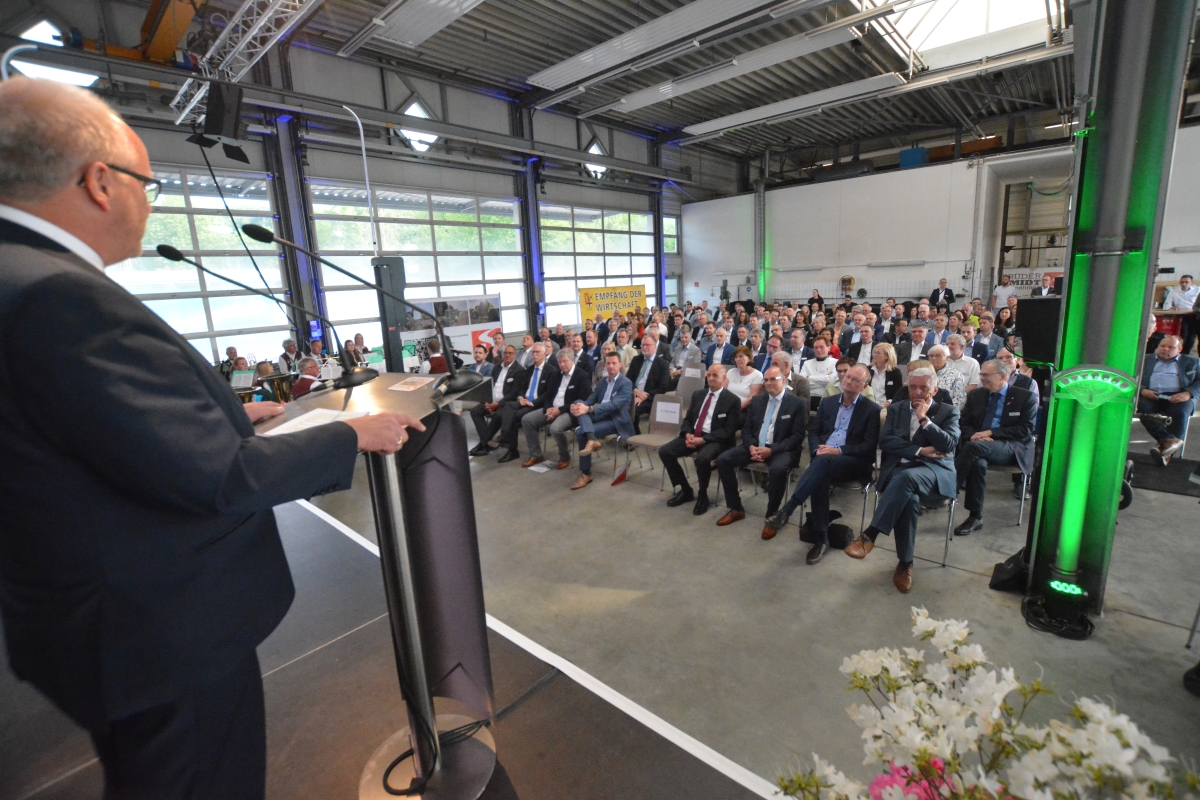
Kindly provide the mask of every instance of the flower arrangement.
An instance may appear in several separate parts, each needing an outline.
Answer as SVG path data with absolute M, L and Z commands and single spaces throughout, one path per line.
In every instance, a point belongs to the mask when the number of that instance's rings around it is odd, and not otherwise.
M 863 691 L 869 703 L 852 705 L 848 713 L 862 731 L 867 764 L 882 764 L 886 770 L 866 786 L 849 778 L 814 753 L 815 768 L 780 777 L 777 784 L 783 795 L 811 800 L 1077 800 L 1106 798 L 1171 800 L 1180 792 L 1194 795 L 1200 788 L 1200 778 L 1175 766 L 1166 749 L 1154 744 L 1128 717 L 1093 699 L 1080 699 L 1070 710 L 1070 722 L 1052 721 L 1046 726 L 1030 726 L 1021 721 L 1034 699 L 1052 692 L 1039 680 L 1020 683 L 1011 668 L 988 669 L 989 660 L 980 645 L 967 643 L 970 632 L 966 621 L 931 619 L 925 609 L 912 608 L 914 638 L 933 643 L 943 658 L 932 663 L 916 648 L 867 650 L 845 659 L 839 671 L 849 677 L 849 689 Z

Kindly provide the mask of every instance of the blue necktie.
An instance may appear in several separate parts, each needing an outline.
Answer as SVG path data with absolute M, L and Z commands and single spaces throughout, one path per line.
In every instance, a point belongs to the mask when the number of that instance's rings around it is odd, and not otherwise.
M 768 433 L 778 399 L 776 397 L 772 397 L 768 405 L 764 422 L 760 430 L 758 447 L 766 447 L 768 444 Z
M 537 390 L 539 377 L 540 367 L 535 367 L 527 397 L 532 401 L 536 399 Z
M 999 403 L 1002 395 L 996 391 L 989 394 L 989 398 L 985 413 L 985 423 L 988 429 L 993 429 L 999 427 L 998 423 L 996 419 Z

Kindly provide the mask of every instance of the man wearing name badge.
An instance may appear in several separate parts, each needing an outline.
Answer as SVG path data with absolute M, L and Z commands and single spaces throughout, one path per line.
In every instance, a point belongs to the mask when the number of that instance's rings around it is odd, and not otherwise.
M 570 406 L 570 412 L 578 423 L 577 440 L 579 451 L 580 476 L 571 487 L 572 490 L 582 489 L 592 482 L 591 471 L 591 454 L 602 448 L 604 437 L 615 433 L 625 440 L 635 435 L 630 415 L 633 392 L 633 383 L 621 374 L 622 366 L 620 356 L 613 352 L 605 356 L 605 375 L 594 387 L 589 397 Z
M 514 345 L 507 345 L 503 348 L 500 365 L 493 365 L 492 386 L 492 398 L 490 402 L 480 403 L 471 409 L 470 414 L 480 442 L 468 452 L 472 456 L 482 456 L 491 453 L 490 440 L 500 431 L 502 423 L 501 409 L 508 404 L 516 403 L 522 384 L 520 379 L 524 371 L 516 361 L 516 351 Z
M 1182 343 L 1182 354 L 1190 354 L 1197 337 L 1196 315 L 1192 312 L 1195 305 L 1200 299 L 1200 286 L 1195 284 L 1191 275 L 1184 274 L 1180 278 L 1178 286 L 1169 289 L 1163 303 L 1163 311 L 1185 311 L 1189 313 L 1180 317 L 1181 327 L 1180 335 Z
M 1158 444 L 1150 451 L 1162 466 L 1167 466 L 1174 454 L 1183 447 L 1189 421 L 1195 409 L 1197 398 L 1200 398 L 1200 359 L 1182 354 L 1179 337 L 1168 335 L 1161 340 L 1154 354 L 1145 357 L 1137 406 L 1139 418 Z
M 988 466 L 1018 465 L 1025 472 L 1032 473 L 1034 453 L 1034 433 L 1038 409 L 1036 400 L 1031 392 L 1008 384 L 1012 369 L 1008 363 L 993 359 L 981 365 L 979 376 L 982 387 L 970 392 L 962 411 L 960 423 L 961 438 L 955 465 L 959 484 L 966 489 L 964 504 L 969 517 L 954 530 L 955 535 L 964 536 L 981 529 L 983 504 Z
M 662 446 L 657 452 L 676 491 L 666 505 L 676 507 L 696 500 L 692 514 L 700 516 L 710 509 L 707 494 L 714 460 L 723 452 L 733 446 L 740 421 L 741 402 L 737 395 L 723 388 L 726 380 L 725 370 L 720 364 L 713 364 L 706 372 L 707 389 L 697 390 L 690 399 L 689 408 L 682 422 L 679 437 Z M 679 462 L 684 457 L 693 457 L 698 481 L 698 493 L 694 493 Z
M 529 413 L 543 407 L 551 376 L 557 369 L 552 360 L 547 357 L 548 346 L 543 342 L 539 342 L 530 349 L 533 361 L 530 369 L 525 371 L 521 377 L 515 401 L 503 402 L 499 411 L 501 435 L 500 444 L 507 447 L 507 451 L 497 459 L 497 463 L 506 463 L 519 459 L 519 443 L 518 430 L 521 425 L 521 419 Z
M 650 414 L 654 398 L 668 391 L 670 379 L 668 362 L 658 354 L 655 338 L 648 334 L 641 341 L 641 353 L 631 361 L 627 375 L 634 383 L 633 394 L 636 406 L 633 421 L 635 433 L 640 433 L 640 418 Z
M 679 381 L 688 365 L 698 365 L 703 360 L 699 348 L 691 342 L 691 333 L 686 328 L 681 332 L 679 342 L 671 359 L 669 372 L 670 378 L 668 391 L 672 391 L 677 388 Z
M 706 368 L 716 364 L 733 366 L 734 347 L 727 342 L 727 331 L 723 328 L 716 328 L 714 335 L 714 344 L 708 348 L 704 358 L 704 363 Z
M 931 305 L 935 308 L 940 304 L 944 303 L 948 306 L 954 302 L 954 292 L 948 288 L 948 280 L 944 278 L 939 280 L 938 288 L 933 291 L 929 298 Z
M 591 371 L 573 360 L 573 355 L 568 349 L 561 349 L 557 358 L 559 369 L 550 374 L 545 394 L 536 402 L 537 407 L 521 418 L 521 423 L 530 452 L 530 457 L 521 465 L 527 469 L 545 461 L 540 440 L 540 431 L 547 426 L 556 443 L 559 457 L 556 466 L 559 471 L 570 467 L 569 447 L 567 433 L 576 423 L 569 410 L 574 403 L 587 397 L 591 390 Z
M 11 504 L 0 540 L 0 605 L 10 667 L 88 731 L 104 772 L 106 798 L 258 800 L 265 794 L 266 740 L 262 680 L 255 649 L 283 618 L 295 593 L 272 511 L 275 505 L 350 486 L 358 451 L 396 452 L 419 422 L 398 414 L 376 414 L 273 437 L 255 436 L 254 422 L 283 413 L 278 403 L 243 403 L 193 346 L 103 272 L 106 266 L 140 255 L 151 204 L 160 189 L 142 142 L 99 97 L 83 89 L 17 76 L 0 85 L 0 313 L 10 348 L 0 360 L 0 463 Z
M 874 330 L 865 320 L 859 329 L 859 339 L 842 350 L 845 357 L 861 364 L 870 365 L 874 340 Z
M 725 491 L 729 511 L 717 522 L 717 526 L 727 526 L 746 517 L 740 498 L 737 470 L 753 463 L 766 464 L 768 468 L 768 495 L 767 516 L 772 515 L 782 502 L 790 470 L 797 464 L 808 417 L 808 406 L 792 393 L 785 391 L 786 374 L 776 367 L 769 367 L 764 374 L 765 392 L 753 397 L 747 410 L 740 446 L 728 449 L 717 458 L 717 470 Z

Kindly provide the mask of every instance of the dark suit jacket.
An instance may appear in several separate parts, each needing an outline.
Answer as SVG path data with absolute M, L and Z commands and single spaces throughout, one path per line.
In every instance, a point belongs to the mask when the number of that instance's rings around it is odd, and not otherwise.
M 1049 289 L 1048 294 L 1043 295 L 1040 284 L 1031 290 L 1031 297 L 1049 297 L 1058 296 L 1058 293 L 1053 285 Z
M 780 403 L 771 440 L 768 445 L 774 453 L 783 452 L 793 452 L 798 457 L 803 442 L 808 415 L 808 405 L 794 394 L 785 391 L 780 396 Z M 752 445 L 757 446 L 762 427 L 771 396 L 765 392 L 753 397 L 750 404 L 745 411 L 745 420 L 742 432 L 742 447 L 748 448 Z
M 0 601 L 10 664 L 17 676 L 34 684 L 79 723 L 90 728 L 181 697 L 199 681 L 217 678 L 245 658 L 276 626 L 292 602 L 294 590 L 272 510 L 275 505 L 351 485 L 358 440 L 352 428 L 339 422 L 284 436 L 258 437 L 234 391 L 202 356 L 158 316 L 104 274 L 55 243 L 20 226 L 0 221 L 0 314 L 7 342 L 0 360 L 0 457 L 9 505 L 0 544 Z
M 537 372 L 538 378 L 538 385 L 536 391 L 535 405 L 539 402 L 546 391 L 551 376 L 559 371 L 556 366 L 552 366 L 548 358 L 543 363 L 541 370 Z M 536 371 L 534 365 L 522 372 L 519 379 L 519 387 L 516 388 L 513 400 L 517 400 L 521 397 L 527 397 L 531 388 L 530 384 Z
M 716 354 L 717 345 L 714 344 L 709 347 L 704 358 L 704 363 L 706 368 L 710 367 L 714 362 L 726 365 L 733 365 L 734 349 L 727 341 L 721 354 Z
M 895 332 L 894 328 L 882 336 L 882 341 L 891 344 L 895 347 L 902 343 L 909 342 L 910 340 L 910 334 L 906 332 L 905 334 L 899 335 Z
M 514 403 L 521 394 L 523 388 L 528 388 L 524 381 L 528 379 L 523 377 L 525 371 L 515 360 L 506 372 L 501 403 Z M 500 376 L 503 365 L 494 365 L 493 372 L 493 381 Z
M 936 390 L 934 397 L 934 402 L 952 404 L 953 400 L 948 390 L 940 387 Z M 894 403 L 909 400 L 909 393 L 907 385 L 901 385 L 895 391 L 894 396 L 890 399 Z
M 754 357 L 752 365 L 754 369 L 758 370 L 761 373 L 765 373 L 766 370 L 770 368 L 770 355 L 764 352 Z
M 845 348 L 841 348 L 844 357 L 851 358 L 857 361 L 863 344 L 861 341 L 849 345 Z M 873 339 L 869 346 L 872 349 L 878 342 Z
M 1007 441 L 1013 444 L 1019 467 L 1028 472 L 1032 472 L 1034 453 L 1034 433 L 1037 420 L 1038 407 L 1032 392 L 1014 385 L 1008 387 L 1001 415 L 1001 427 L 992 431 L 992 438 L 996 441 Z M 984 387 L 969 392 L 960 416 L 961 444 L 965 445 L 973 435 L 989 426 L 989 421 L 984 419 L 989 393 Z
M 902 366 L 907 366 L 911 360 L 912 354 L 913 344 L 910 339 L 901 342 L 895 346 L 897 357 L 897 363 Z M 929 349 L 934 346 L 929 340 L 928 335 L 921 346 L 921 357 L 926 358 Z
M 651 363 L 644 390 L 650 395 L 650 401 L 656 395 L 670 391 L 670 378 L 669 359 L 657 354 Z M 626 375 L 633 383 L 636 390 L 638 380 L 645 358 L 641 353 L 632 359 Z
M 880 433 L 880 406 L 860 395 L 852 412 L 846 442 L 840 449 L 843 455 L 851 456 L 873 466 Z M 821 399 L 816 415 L 809 426 L 809 445 L 810 453 L 814 453 L 818 447 L 826 442 L 835 429 L 839 408 L 841 404 L 841 393 Z
M 591 370 L 582 369 L 577 363 L 571 374 L 565 395 L 563 405 L 558 407 L 561 413 L 569 415 L 569 408 L 574 402 L 586 400 L 591 392 Z M 534 405 L 534 409 L 546 409 L 551 405 L 559 392 L 564 375 L 561 371 L 556 370 L 549 374 L 544 393 L 540 394 Z
M 940 303 L 945 303 L 949 306 L 954 302 L 954 294 L 951 288 L 941 289 L 940 287 L 933 290 L 929 298 L 931 305 L 935 308 Z
M 713 408 L 708 409 L 711 420 L 710 432 L 704 436 L 705 441 L 718 443 L 727 448 L 734 446 L 736 433 L 740 426 L 741 408 L 741 399 L 729 390 L 722 390 Z M 681 425 L 680 436 L 693 433 L 701 408 L 710 391 L 707 387 L 693 392 L 688 411 Z
M 912 413 L 911 402 L 906 400 L 893 403 L 889 408 L 880 443 L 882 458 L 879 485 L 885 488 L 891 474 L 904 458 L 930 466 L 935 470 L 939 494 L 948 498 L 956 497 L 957 482 L 954 464 L 954 453 L 960 437 L 958 409 L 951 403 L 934 402 L 928 411 L 929 424 L 918 428 L 915 436 L 910 438 L 909 432 Z M 917 456 L 918 449 L 929 445 L 947 456 L 940 459 Z
M 988 347 L 986 343 L 976 340 L 974 340 L 964 349 L 965 353 L 976 360 L 982 365 L 985 361 L 989 360 L 988 353 Z

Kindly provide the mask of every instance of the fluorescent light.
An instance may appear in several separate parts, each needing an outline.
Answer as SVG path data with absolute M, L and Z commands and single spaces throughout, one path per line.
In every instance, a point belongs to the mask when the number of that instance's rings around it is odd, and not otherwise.
M 541 110 L 548 108 L 565 100 L 586 92 L 586 86 L 577 86 L 554 94 L 535 104 L 536 109 Z
M 811 266 L 787 268 L 776 268 L 772 271 L 779 273 L 791 273 L 800 272 L 819 271 L 825 269 L 825 266 L 821 265 Z
M 61 31 L 47 20 L 43 20 L 21 33 L 19 38 L 30 41 L 33 41 L 59 47 L 63 46 L 61 38 Z
M 1190 246 L 1186 246 L 1174 247 L 1170 249 L 1170 252 L 1181 254 L 1190 253 L 1195 253 L 1200 252 L 1200 245 L 1194 245 Z
M 348 55 L 373 36 L 404 47 L 413 48 L 417 47 L 481 3 L 483 0 L 395 0 L 378 13 L 375 18 L 385 21 L 383 25 L 377 25 L 374 20 L 354 35 L 338 53 Z M 354 41 L 361 37 L 361 41 L 348 51 Z
M 898 73 L 892 72 L 788 99 L 685 127 L 684 133 L 700 135 L 737 128 L 764 121 L 771 122 L 775 118 L 866 94 L 904 85 L 905 81 Z
M 1064 127 L 1063 123 L 1058 123 L 1056 124 L 1044 126 L 1047 131 L 1048 130 L 1060 128 Z M 1071 121 L 1068 125 L 1073 125 L 1078 124 L 1077 121 Z
M 814 35 L 803 34 L 739 55 L 734 58 L 687 75 L 637 91 L 623 97 L 615 103 L 605 106 L 602 110 L 632 111 L 683 95 L 696 90 L 853 40 L 860 36 L 854 28 L 841 28 Z M 596 110 L 588 115 L 601 112 Z
M 527 82 L 542 88 L 555 90 L 583 81 L 590 77 L 641 56 L 690 38 L 726 21 L 758 10 L 772 4 L 773 0 L 695 0 L 690 3 L 530 76 Z
M 873 268 L 910 267 L 924 267 L 927 261 L 921 260 L 913 261 L 878 262 L 869 262 L 866 266 Z
M 41 65 L 23 61 L 13 60 L 10 64 L 27 77 L 54 81 L 86 88 L 91 86 L 98 80 L 99 76 L 75 71 Z

